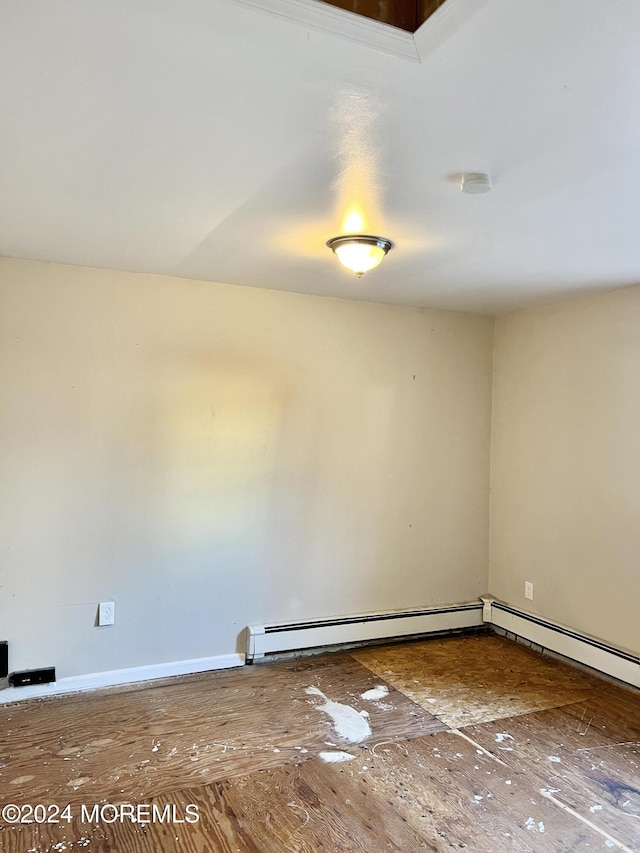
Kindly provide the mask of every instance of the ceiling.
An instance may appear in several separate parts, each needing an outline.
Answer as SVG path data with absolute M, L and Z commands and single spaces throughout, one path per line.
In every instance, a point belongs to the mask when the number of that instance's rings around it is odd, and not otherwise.
M 414 36 L 311 0 L 0 0 L 0 251 L 2 255 L 393 303 L 493 313 L 589 291 L 612 289 L 640 282 L 640 2 L 631 0 L 448 0 Z M 344 230 L 348 214 L 359 213 L 364 231 L 386 235 L 397 244 L 380 267 L 359 279 L 340 267 L 324 242 Z M 459 192 L 458 174 L 464 171 L 490 171 L 495 188 L 488 195 L 470 196 Z

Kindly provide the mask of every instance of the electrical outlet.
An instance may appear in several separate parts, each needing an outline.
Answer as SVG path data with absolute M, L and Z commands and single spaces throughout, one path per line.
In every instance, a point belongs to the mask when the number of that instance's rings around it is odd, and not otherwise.
M 115 602 L 111 601 L 106 602 L 102 602 L 99 604 L 98 623 L 99 626 L 105 626 L 114 625 L 115 621 Z
M 525 589 L 524 594 L 526 599 L 530 600 L 534 600 L 534 586 L 532 582 L 527 581 L 525 584 Z

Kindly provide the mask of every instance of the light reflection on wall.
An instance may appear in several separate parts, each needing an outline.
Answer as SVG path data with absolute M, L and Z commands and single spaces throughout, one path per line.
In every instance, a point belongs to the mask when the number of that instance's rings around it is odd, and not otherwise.
M 336 198 L 336 210 L 342 233 L 354 233 L 377 228 L 381 220 L 381 152 L 379 140 L 379 121 L 383 105 L 374 95 L 363 90 L 353 89 L 341 92 L 338 97 L 333 118 L 337 148 L 338 172 L 334 187 Z
M 343 233 L 348 234 L 362 232 L 364 229 L 364 219 L 360 212 L 352 209 L 345 218 L 342 229 Z

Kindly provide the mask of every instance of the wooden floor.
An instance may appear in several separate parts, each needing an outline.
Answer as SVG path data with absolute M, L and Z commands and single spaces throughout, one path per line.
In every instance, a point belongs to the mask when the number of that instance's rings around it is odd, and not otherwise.
M 344 654 L 180 678 L 140 687 L 121 688 L 0 707 L 0 808 L 13 804 L 0 820 L 0 850 L 7 853 L 40 853 L 46 851 L 229 853 L 282 853 L 286 851 L 465 851 L 535 853 L 592 850 L 640 851 L 640 692 L 617 686 L 537 654 L 506 639 L 485 635 L 372 648 Z M 29 818 L 29 804 L 46 806 L 33 816 L 59 822 L 13 824 L 14 815 Z

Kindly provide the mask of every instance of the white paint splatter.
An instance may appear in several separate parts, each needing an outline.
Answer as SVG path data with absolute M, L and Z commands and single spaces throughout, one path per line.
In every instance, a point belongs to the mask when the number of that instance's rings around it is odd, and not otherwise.
M 361 694 L 361 698 L 367 701 L 372 701 L 379 700 L 387 696 L 389 692 L 389 688 L 385 685 L 377 685 L 376 687 L 372 688 Z
M 305 689 L 307 694 L 317 696 L 324 700 L 324 704 L 315 707 L 327 714 L 332 718 L 335 730 L 339 736 L 353 743 L 360 742 L 371 735 L 371 729 L 366 719 L 356 710 L 350 706 L 330 700 L 316 687 L 311 686 Z
M 327 763 L 335 763 L 353 760 L 356 757 L 348 753 L 341 751 L 336 752 L 320 752 L 319 755 L 321 759 Z
M 509 740 L 514 740 L 514 738 L 509 734 L 505 732 L 506 733 L 496 733 L 495 738 L 495 739 L 497 743 L 501 743 L 508 739 Z

